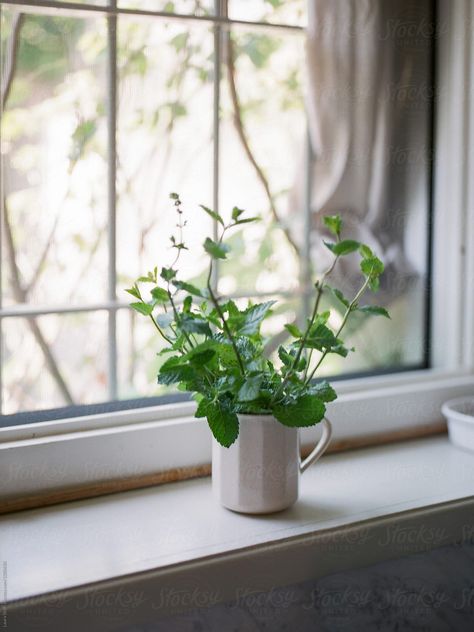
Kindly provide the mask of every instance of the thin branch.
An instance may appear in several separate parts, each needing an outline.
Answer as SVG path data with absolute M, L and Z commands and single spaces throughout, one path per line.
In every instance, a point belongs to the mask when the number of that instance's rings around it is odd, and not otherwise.
M 20 13 L 13 18 L 12 32 L 7 50 L 4 78 L 1 97 L 2 111 L 5 107 L 9 97 L 18 60 L 18 53 L 21 30 L 24 20 L 24 15 Z M 15 300 L 20 303 L 26 302 L 28 295 L 22 284 L 18 264 L 16 258 L 16 253 L 6 198 L 3 195 L 3 222 L 5 233 L 7 256 L 10 268 L 12 289 Z M 47 368 L 57 385 L 65 401 L 69 404 L 74 403 L 71 393 L 60 371 L 55 358 L 36 320 L 28 317 L 27 322 L 34 337 L 44 356 Z
M 346 324 L 349 316 L 355 306 L 360 298 L 367 287 L 370 280 L 368 275 L 365 281 L 347 308 L 345 313 L 341 324 L 335 335 L 335 338 L 338 338 Z M 327 347 L 319 359 L 316 365 L 310 374 L 306 379 L 305 384 L 308 384 L 314 376 L 320 366 L 329 352 Z
M 65 401 L 69 404 L 73 404 L 74 400 L 62 375 L 52 352 L 37 322 L 34 318 L 26 318 L 31 331 L 44 356 L 47 368 L 55 381 Z M 20 278 L 11 226 L 9 219 L 7 204 L 5 197 L 3 200 L 4 212 L 4 222 L 7 257 L 9 263 L 11 274 L 11 284 L 14 297 L 18 303 L 23 303 L 27 301 L 27 293 L 22 286 Z
M 291 236 L 290 232 L 287 227 L 283 226 L 278 214 L 268 181 L 262 169 L 258 163 L 253 153 L 245 131 L 241 113 L 241 106 L 236 85 L 234 55 L 233 45 L 230 33 L 226 33 L 226 61 L 231 99 L 233 107 L 233 121 L 240 141 L 249 161 L 253 167 L 258 179 L 262 186 L 268 199 L 270 210 L 275 221 L 282 229 L 289 243 L 292 247 L 297 255 L 299 255 L 299 248 Z
M 17 65 L 18 59 L 19 40 L 24 19 L 24 13 L 18 13 L 13 17 L 12 26 L 12 31 L 6 53 L 5 67 L 3 71 L 3 75 L 4 79 L 1 88 L 1 94 L 2 112 L 4 109 L 10 93 L 12 84 Z

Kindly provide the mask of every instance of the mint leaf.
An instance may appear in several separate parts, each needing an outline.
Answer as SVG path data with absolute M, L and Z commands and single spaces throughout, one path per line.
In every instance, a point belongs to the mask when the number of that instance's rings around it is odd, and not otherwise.
M 364 306 L 358 307 L 356 311 L 357 311 L 373 315 L 378 315 L 383 316 L 390 319 L 390 316 L 388 312 L 385 308 L 377 306 L 368 305 Z
M 173 321 L 173 315 L 170 313 L 162 313 L 164 314 L 159 314 L 155 319 L 157 323 L 160 327 L 164 329 L 170 325 Z
M 207 320 L 193 314 L 189 314 L 185 313 L 187 314 L 182 315 L 179 322 L 182 330 L 187 333 L 195 333 L 202 334 L 207 336 L 211 336 L 212 334 L 210 327 Z
M 273 407 L 272 412 L 276 419 L 284 425 L 291 427 L 306 427 L 314 425 L 319 422 L 324 416 L 326 409 L 324 402 L 317 395 L 303 395 L 295 401 L 291 403 L 278 405 Z
M 339 237 L 342 227 L 342 218 L 338 215 L 333 216 L 327 216 L 323 217 L 323 221 L 325 226 L 335 235 Z
M 234 221 L 238 220 L 239 218 L 245 211 L 237 207 L 233 207 L 231 216 Z
M 359 250 L 360 254 L 366 259 L 374 256 L 372 251 L 367 245 L 363 244 L 361 244 Z
M 171 281 L 176 275 L 176 271 L 171 268 L 167 268 L 163 267 L 161 270 L 160 276 L 166 281 Z
M 372 277 L 378 276 L 383 273 L 384 269 L 384 264 L 380 259 L 375 256 L 371 256 L 363 259 L 360 263 L 360 268 L 364 275 Z
M 227 254 L 230 249 L 226 244 L 222 243 L 218 243 L 207 237 L 203 245 L 206 252 L 214 259 L 225 259 Z
M 140 294 L 139 289 L 134 286 L 134 287 L 126 289 L 125 291 L 130 294 L 134 297 L 140 299 Z
M 354 252 L 358 250 L 361 244 L 357 241 L 348 239 L 336 243 L 328 242 L 324 241 L 324 243 L 329 250 L 336 256 L 344 256 Z
M 258 333 L 261 322 L 264 320 L 275 301 L 271 301 L 254 305 L 241 312 L 236 316 L 230 316 L 229 321 L 229 325 L 234 328 L 238 335 L 253 335 Z
M 244 402 L 252 401 L 258 398 L 263 378 L 263 375 L 256 375 L 258 376 L 248 377 L 240 389 L 237 396 L 239 401 Z
M 224 407 L 219 401 L 216 402 L 203 399 L 200 403 L 196 412 L 200 417 L 206 417 L 211 430 L 216 440 L 224 447 L 230 447 L 237 437 L 239 430 L 239 424 L 237 415 Z
M 152 315 L 151 314 L 153 310 L 153 306 L 146 303 L 141 302 L 137 302 L 135 303 L 131 303 L 130 306 L 136 311 L 146 316 Z
M 335 288 L 331 288 L 331 289 L 333 293 L 340 302 L 347 308 L 349 307 L 350 303 L 350 301 L 345 297 L 341 291 Z
M 219 223 L 224 227 L 224 223 L 223 219 L 218 213 L 203 205 L 199 205 L 201 209 L 203 209 L 208 215 Z
M 174 279 L 173 284 L 176 288 L 187 292 L 192 295 L 200 297 L 204 297 L 205 293 L 195 286 L 189 283 L 181 281 L 175 280 Z
M 278 355 L 283 364 L 283 365 L 287 367 L 292 365 L 294 358 L 293 356 L 289 354 L 283 346 L 278 347 Z
M 316 384 L 312 387 L 312 393 L 322 400 L 322 401 L 327 403 L 335 400 L 337 397 L 336 391 L 333 388 L 326 380 L 323 381 Z
M 296 338 L 300 338 L 304 335 L 303 334 L 297 326 L 291 323 L 283 325 L 291 335 Z
M 193 368 L 187 364 L 182 364 L 181 359 L 177 356 L 168 359 L 160 368 L 158 376 L 158 383 L 164 385 L 169 385 L 174 383 L 186 381 L 192 379 L 194 376 L 195 372 Z
M 167 292 L 163 288 L 157 287 L 156 287 L 151 290 L 151 296 L 157 301 L 161 303 L 165 303 L 169 301 L 169 297 Z

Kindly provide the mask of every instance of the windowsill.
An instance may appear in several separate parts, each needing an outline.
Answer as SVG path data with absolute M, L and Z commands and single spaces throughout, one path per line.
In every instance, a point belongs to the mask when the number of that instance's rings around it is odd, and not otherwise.
M 362 565 L 452 543 L 467 536 L 474 505 L 474 454 L 455 449 L 445 436 L 359 450 L 325 457 L 303 475 L 300 501 L 290 510 L 269 516 L 251 517 L 233 513 L 218 506 L 212 497 L 210 478 L 182 482 L 13 514 L 0 519 L 1 558 L 8 563 L 8 600 L 13 601 L 65 590 L 72 600 L 95 584 L 95 590 L 109 587 L 152 585 L 172 577 L 175 586 L 181 572 L 193 577 L 193 569 L 199 568 L 199 582 L 213 570 L 219 575 L 219 563 L 232 562 L 235 574 L 226 575 L 226 582 L 237 581 L 239 572 L 246 574 L 244 561 L 256 556 L 265 565 L 266 554 L 273 562 L 264 567 L 276 586 L 326 574 L 345 566 Z M 223 600 L 230 592 L 220 585 Z M 276 559 L 282 576 L 275 576 Z M 282 561 L 289 552 L 292 561 Z

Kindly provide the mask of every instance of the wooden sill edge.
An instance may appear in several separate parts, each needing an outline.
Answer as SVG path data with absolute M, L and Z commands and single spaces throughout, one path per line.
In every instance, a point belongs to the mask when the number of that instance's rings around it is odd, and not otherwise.
M 164 484 L 209 476 L 211 472 L 211 464 L 205 464 L 197 466 L 177 468 L 137 477 L 115 479 L 98 483 L 69 488 L 28 496 L 0 501 L 0 515 L 49 506 L 63 503 L 160 485 Z M 327 454 L 340 452 L 410 440 L 446 433 L 446 422 L 439 422 L 422 428 L 405 429 L 391 432 L 337 440 L 333 442 L 327 450 Z M 302 450 L 302 457 L 306 456 L 313 448 L 305 446 Z

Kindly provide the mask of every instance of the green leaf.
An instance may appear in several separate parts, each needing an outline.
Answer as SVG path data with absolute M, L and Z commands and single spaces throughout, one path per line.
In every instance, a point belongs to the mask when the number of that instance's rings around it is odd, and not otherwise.
M 176 271 L 171 268 L 167 268 L 163 267 L 161 270 L 160 276 L 166 281 L 170 281 L 175 278 L 176 274 Z
M 229 447 L 233 444 L 237 437 L 239 432 L 239 424 L 237 415 L 226 408 L 218 401 L 216 402 L 203 399 L 200 403 L 196 412 L 196 416 L 202 417 L 206 417 L 211 430 L 216 440 L 224 447 Z
M 369 258 L 374 256 L 372 251 L 367 245 L 363 244 L 361 244 L 359 250 L 360 254 L 364 257 L 362 258 Z
M 218 213 L 203 205 L 199 205 L 208 215 L 219 223 L 223 226 L 224 226 L 224 221 L 223 219 Z
M 303 334 L 297 326 L 291 323 L 289 323 L 284 325 L 285 328 L 293 337 L 298 338 L 302 338 Z
M 163 303 L 165 303 L 169 301 L 169 297 L 167 292 L 164 289 L 157 286 L 151 290 L 151 296 L 157 301 Z
M 288 367 L 292 365 L 294 358 L 293 356 L 289 354 L 283 346 L 278 347 L 278 355 L 284 366 Z
M 133 287 L 125 290 L 126 292 L 130 294 L 134 297 L 140 299 L 140 293 L 138 289 L 139 288 Z
M 170 313 L 162 313 L 164 314 L 159 314 L 155 319 L 157 323 L 161 328 L 165 329 L 165 328 L 170 326 L 174 319 L 173 320 L 173 315 Z
M 237 207 L 233 207 L 231 216 L 234 221 L 238 220 L 239 218 L 245 211 Z
M 230 250 L 229 246 L 223 243 L 218 243 L 207 237 L 203 245 L 206 252 L 214 259 L 225 259 L 227 254 Z
M 195 346 L 192 350 L 180 357 L 180 362 L 192 362 L 190 363 L 197 366 L 208 363 L 212 359 L 216 357 L 218 345 L 219 344 L 212 340 L 205 340 L 205 341 Z
M 145 283 L 154 283 L 155 281 L 154 279 L 149 277 L 150 276 L 144 277 L 146 276 L 140 276 L 137 280 L 138 282 Z
M 323 381 L 316 384 L 312 387 L 312 393 L 321 399 L 322 401 L 327 403 L 336 400 L 337 396 L 336 392 L 333 388 L 326 380 Z
M 131 303 L 130 306 L 136 311 L 146 316 L 152 315 L 151 314 L 153 310 L 153 306 L 143 302 L 137 302 L 135 303 Z
M 368 285 L 370 290 L 373 292 L 377 292 L 378 291 L 380 286 L 380 282 L 378 277 L 375 277 L 371 278 Z
M 325 324 L 318 324 L 312 327 L 308 336 L 305 342 L 305 347 L 313 348 L 320 350 L 330 349 L 338 345 L 338 340 L 332 331 Z
M 181 363 L 181 359 L 177 356 L 168 359 L 160 368 L 158 376 L 158 383 L 164 385 L 168 385 L 179 382 L 185 382 L 191 379 L 195 376 L 195 369 L 188 364 Z
M 229 325 L 235 328 L 237 335 L 253 335 L 258 333 L 261 322 L 264 320 L 272 306 L 277 301 L 270 301 L 263 303 L 254 305 L 248 308 L 244 312 L 240 312 L 238 316 L 231 316 L 229 319 Z
M 202 297 L 207 296 L 207 293 L 202 291 L 195 286 L 189 283 L 177 280 L 173 280 L 173 284 L 176 288 L 187 292 L 195 296 Z
M 188 313 L 191 311 L 192 304 L 193 300 L 191 295 L 187 295 L 184 300 L 183 303 L 183 312 Z
M 390 316 L 388 312 L 385 308 L 377 306 L 369 305 L 365 305 L 367 306 L 362 306 L 357 308 L 356 311 L 362 312 L 367 314 L 384 316 L 385 317 L 390 319 Z
M 347 308 L 349 307 L 350 303 L 350 301 L 345 297 L 341 291 L 335 288 L 331 288 L 331 289 L 333 293 L 340 302 Z
M 329 250 L 336 256 L 344 256 L 354 252 L 358 250 L 361 244 L 357 241 L 348 239 L 336 243 L 328 242 L 324 241 L 324 243 Z
M 323 217 L 323 221 L 325 226 L 335 235 L 339 237 L 342 227 L 342 218 L 338 215 L 333 216 L 327 216 Z
M 260 374 L 255 376 L 246 378 L 245 382 L 240 389 L 237 396 L 239 401 L 244 402 L 252 401 L 258 398 L 260 390 L 261 385 L 263 380 L 263 375 Z
M 383 273 L 384 269 L 384 264 L 380 259 L 375 256 L 371 256 L 363 259 L 360 263 L 360 268 L 364 275 L 370 277 L 376 277 Z
M 324 416 L 326 409 L 325 405 L 321 398 L 315 395 L 303 395 L 293 402 L 279 405 L 273 407 L 272 412 L 276 419 L 284 425 L 291 427 L 305 427 L 314 425 L 321 421 Z
M 207 320 L 193 314 L 188 314 L 186 313 L 181 316 L 179 323 L 182 330 L 187 333 L 193 333 L 202 334 L 207 336 L 211 336 L 212 334 L 210 327 Z
M 239 220 L 235 221 L 235 225 L 240 225 L 254 222 L 261 221 L 261 218 L 256 216 L 257 217 L 252 217 Z

